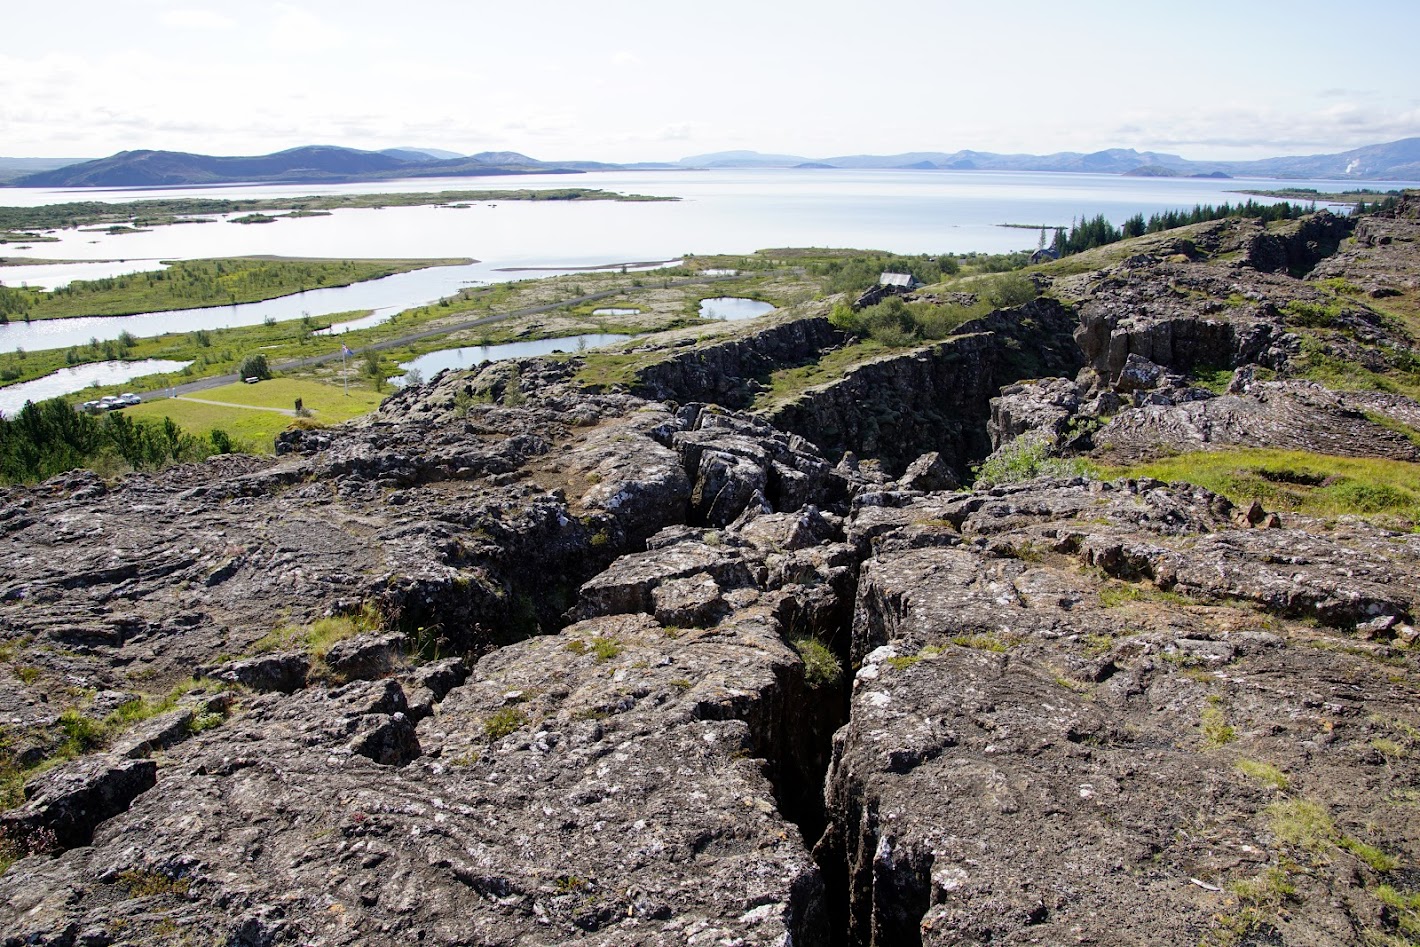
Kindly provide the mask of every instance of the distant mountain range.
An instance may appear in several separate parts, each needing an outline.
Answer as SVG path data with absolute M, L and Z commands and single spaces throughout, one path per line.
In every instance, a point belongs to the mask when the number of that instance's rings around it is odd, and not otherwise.
M 728 151 L 683 158 L 679 163 L 682 167 L 709 169 L 783 168 L 896 169 L 1073 172 L 1159 176 L 1237 176 L 1304 179 L 1315 178 L 1378 180 L 1420 180 L 1420 138 L 1410 138 L 1334 154 L 1273 158 L 1250 161 L 1195 161 L 1171 154 L 1115 148 L 1091 153 L 1062 152 L 1045 155 L 1005 154 L 964 150 L 951 153 L 915 152 L 887 156 L 861 155 L 821 158 L 739 151 Z
M 955 152 L 914 152 L 892 155 L 853 155 L 819 159 L 748 151 L 728 151 L 689 157 L 675 163 L 614 164 L 588 161 L 543 161 L 515 152 L 485 152 L 464 156 L 438 149 L 404 148 L 369 151 L 331 146 L 305 146 L 262 156 L 226 157 L 151 150 L 125 151 L 107 158 L 71 163 L 58 159 L 0 158 L 0 180 L 19 187 L 165 187 L 260 182 L 302 183 L 372 181 L 419 177 L 453 177 L 539 173 L 566 174 L 600 170 L 772 169 L 787 168 L 1079 172 L 1149 176 L 1261 177 L 1291 179 L 1420 180 L 1420 138 L 1410 138 L 1329 155 L 1284 157 L 1235 162 L 1192 161 L 1177 155 L 1114 148 L 1090 153 L 1060 152 L 1047 155 L 1005 154 L 964 150 Z

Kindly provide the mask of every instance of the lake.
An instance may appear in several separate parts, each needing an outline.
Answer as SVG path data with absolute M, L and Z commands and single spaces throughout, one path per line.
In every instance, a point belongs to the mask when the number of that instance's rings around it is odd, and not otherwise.
M 735 321 L 752 318 L 774 310 L 774 305 L 758 300 L 735 297 L 714 297 L 700 300 L 699 313 L 700 318 Z
M 155 374 L 179 372 L 191 363 L 187 361 L 148 359 L 132 361 L 113 361 L 90 363 L 63 369 L 37 379 L 0 388 L 0 414 L 11 417 L 22 408 L 26 401 L 39 401 L 82 390 L 92 385 L 107 385 L 120 384 L 132 379 Z
M 406 371 L 415 370 L 426 382 L 442 370 L 469 368 L 499 359 L 536 357 L 559 352 L 573 353 L 586 349 L 599 347 L 636 337 L 624 334 L 587 334 L 574 337 L 553 338 L 483 346 L 470 346 L 434 351 L 400 364 L 400 368 Z M 402 375 L 389 380 L 397 385 L 403 382 Z
M 1281 187 L 1298 182 L 1252 179 L 1135 178 L 1109 175 L 966 171 L 781 170 L 598 172 L 576 175 L 411 180 L 337 185 L 266 185 L 165 189 L 0 189 L 0 204 L 33 205 L 79 200 L 122 201 L 190 196 L 250 198 L 332 193 L 582 187 L 683 198 L 675 202 L 479 202 L 462 209 L 429 206 L 338 210 L 327 216 L 287 219 L 259 227 L 225 222 L 169 226 L 127 235 L 58 231 L 59 242 L 5 249 L 6 257 L 122 262 L 0 267 L 0 282 L 52 285 L 77 275 L 85 278 L 158 266 L 158 261 L 264 254 L 342 258 L 473 258 L 483 262 L 464 267 L 441 267 L 262 303 L 136 316 L 10 324 L 0 328 L 0 351 L 65 347 L 128 332 L 138 336 L 375 309 L 372 319 L 436 300 L 469 284 L 550 275 L 544 271 L 509 272 L 509 268 L 546 267 L 558 271 L 632 261 L 669 260 L 687 253 L 745 253 L 762 248 L 796 246 L 853 247 L 920 253 L 1034 249 L 1039 231 L 1000 227 L 1002 223 L 1068 226 L 1073 218 L 1101 213 L 1117 224 L 1131 215 L 1242 199 L 1233 189 Z M 1337 190 L 1356 183 L 1315 181 L 1304 186 Z M 1377 190 L 1405 183 L 1364 182 Z

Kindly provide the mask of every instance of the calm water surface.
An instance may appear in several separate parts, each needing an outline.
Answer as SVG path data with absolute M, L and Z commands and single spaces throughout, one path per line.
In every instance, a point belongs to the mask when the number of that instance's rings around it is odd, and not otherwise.
M 499 359 L 522 358 L 546 355 L 556 352 L 576 352 L 583 349 L 595 348 L 626 340 L 636 336 L 620 334 L 588 334 L 577 336 L 483 346 L 474 346 L 434 351 L 399 365 L 405 371 L 416 370 L 426 381 L 442 370 L 469 368 Z M 389 379 L 396 384 L 403 382 L 401 377 Z
M 769 303 L 757 300 L 737 297 L 714 297 L 700 300 L 699 312 L 700 318 L 736 321 L 751 318 L 773 311 L 776 307 Z
M 375 318 L 436 300 L 474 282 L 549 275 L 545 272 L 506 272 L 511 267 L 548 267 L 558 270 L 640 260 L 664 260 L 687 253 L 738 253 L 783 246 L 859 247 L 910 253 L 1021 250 L 1035 247 L 1037 231 L 998 227 L 1002 223 L 1061 226 L 1077 217 L 1101 213 L 1117 224 L 1133 214 L 1244 199 L 1229 191 L 1295 185 L 1276 180 L 1158 179 L 1109 175 L 946 171 L 787 170 L 626 172 L 399 181 L 336 185 L 264 185 L 156 190 L 0 189 L 0 204 L 30 206 L 76 200 L 127 201 L 159 197 L 290 197 L 319 194 L 530 188 L 594 187 L 623 192 L 682 197 L 677 202 L 478 202 L 464 209 L 429 207 L 339 210 L 327 216 L 280 220 L 260 227 L 227 222 L 163 227 L 125 236 L 60 230 L 60 242 L 6 249 L 5 256 L 93 261 L 0 268 L 0 282 L 44 285 L 159 266 L 161 261 L 261 254 L 342 258 L 470 257 L 484 262 L 465 267 L 442 267 L 337 289 L 322 289 L 266 303 L 171 313 L 0 327 L 0 351 L 62 347 L 129 332 L 138 336 L 375 309 Z M 1303 186 L 1325 190 L 1353 186 L 1356 182 L 1308 181 Z M 1364 182 L 1379 190 L 1407 182 Z

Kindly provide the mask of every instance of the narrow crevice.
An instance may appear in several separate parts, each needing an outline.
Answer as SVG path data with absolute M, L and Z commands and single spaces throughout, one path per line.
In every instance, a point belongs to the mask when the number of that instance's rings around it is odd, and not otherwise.
M 832 855 L 836 847 L 821 844 L 832 832 L 826 801 L 827 778 L 833 758 L 835 736 L 848 722 L 851 703 L 852 670 L 850 656 L 858 570 L 853 567 L 832 588 L 832 601 L 791 596 L 782 599 L 775 616 L 786 639 L 792 642 L 810 639 L 829 648 L 842 671 L 830 679 L 819 673 L 806 673 L 807 664 L 786 669 L 779 682 L 783 701 L 778 732 L 768 734 L 771 765 L 770 776 L 781 812 L 799 829 L 818 866 L 823 883 L 821 909 L 824 919 L 825 947 L 846 947 L 848 923 L 846 860 Z

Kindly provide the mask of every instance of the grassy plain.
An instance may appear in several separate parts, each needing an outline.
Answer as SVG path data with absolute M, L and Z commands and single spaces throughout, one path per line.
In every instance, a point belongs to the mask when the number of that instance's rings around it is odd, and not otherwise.
M 390 260 L 338 260 L 262 258 L 231 258 L 171 262 L 167 269 L 123 275 L 90 281 L 78 280 L 52 291 L 24 290 L 23 312 L 11 312 L 10 320 L 34 320 L 92 316 L 112 316 L 262 301 L 315 289 L 339 287 L 433 266 L 458 265 L 473 262 L 467 259 Z
M 213 429 L 224 430 L 251 453 L 271 453 L 274 437 L 293 423 L 297 418 L 277 411 L 292 411 L 296 397 L 302 399 L 303 407 L 312 412 L 311 420 L 320 425 L 334 424 L 365 414 L 377 407 L 383 396 L 355 385 L 346 396 L 341 386 L 311 379 L 277 378 L 251 385 L 240 383 L 205 390 L 189 397 L 151 401 L 123 410 L 136 419 L 162 420 L 166 416 L 190 433 L 205 437 Z
M 1349 514 L 1390 526 L 1412 527 L 1420 523 L 1420 464 L 1373 458 L 1351 458 L 1296 451 L 1260 449 L 1243 449 L 1206 452 L 1193 452 L 1129 467 L 1095 467 L 1096 472 L 1103 477 L 1150 477 L 1167 482 L 1182 481 L 1209 489 L 1243 505 L 1256 498 L 1265 508 L 1327 518 Z

